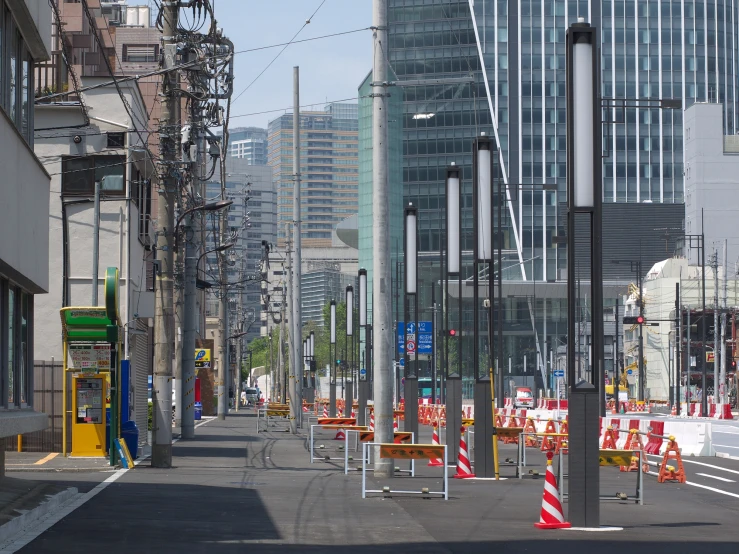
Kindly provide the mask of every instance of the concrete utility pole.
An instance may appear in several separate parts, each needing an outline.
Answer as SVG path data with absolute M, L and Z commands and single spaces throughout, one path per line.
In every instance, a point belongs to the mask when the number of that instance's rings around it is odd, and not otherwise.
M 726 390 L 726 332 L 728 301 L 728 241 L 724 238 L 723 251 L 723 268 L 724 270 L 722 307 L 721 322 L 721 339 L 720 343 L 721 363 L 719 375 L 719 379 L 718 402 L 722 403 L 727 403 Z
M 196 376 L 195 361 L 195 351 L 197 328 L 197 289 L 196 285 L 197 277 L 198 249 L 195 243 L 197 219 L 194 211 L 185 218 L 184 234 L 185 244 L 184 275 L 184 283 L 181 352 L 181 369 L 180 398 L 176 404 L 176 412 L 179 416 L 182 439 L 190 439 L 195 437 L 194 426 L 195 380 Z M 205 179 L 205 164 L 204 155 L 206 148 L 204 136 L 196 136 L 197 152 L 195 173 L 199 178 L 202 184 Z M 192 188 L 192 193 L 201 193 L 202 185 L 198 186 L 193 179 Z M 193 133 L 200 128 L 201 121 L 193 119 Z M 192 194 L 193 198 L 198 194 Z
M 712 260 L 712 265 L 714 285 L 714 352 L 713 375 L 713 399 L 715 403 L 719 393 L 719 368 L 722 362 L 722 358 L 720 358 L 720 318 L 719 314 L 720 310 L 719 299 L 719 275 L 718 271 L 719 265 L 718 254 L 718 250 L 714 249 Z M 703 394 L 706 395 L 707 391 L 703 390 Z
M 230 358 L 228 350 L 228 327 L 228 306 L 227 265 L 226 252 L 218 252 L 220 290 L 219 297 L 219 324 L 220 342 L 218 346 L 219 350 L 219 364 L 217 380 L 217 394 L 218 398 L 217 411 L 218 420 L 225 420 L 228 410 L 230 381 L 229 376 L 229 370 Z M 221 219 L 220 240 L 221 245 L 229 243 L 228 210 L 223 210 Z M 225 176 L 222 176 L 221 200 L 226 201 Z
M 291 309 L 292 360 L 289 386 L 291 407 L 291 431 L 295 433 L 293 422 L 299 427 L 302 415 L 301 396 L 303 368 L 302 348 L 302 328 L 301 295 L 300 287 L 301 283 L 301 203 L 300 144 L 300 113 L 299 90 L 299 67 L 295 66 L 293 74 L 294 85 L 293 130 L 293 171 L 294 175 L 293 218 L 292 287 L 291 294 L 292 300 Z
M 234 383 L 234 411 L 239 412 L 240 397 L 242 378 L 242 357 L 243 347 L 242 343 L 245 333 L 245 329 L 246 319 L 243 312 L 243 297 L 244 291 L 238 288 L 238 306 L 236 318 L 235 332 L 236 340 L 236 373 Z M 242 267 L 238 281 L 245 287 L 246 272 L 244 267 L 245 261 L 245 255 L 242 259 Z
M 160 181 L 158 195 L 156 248 L 159 265 L 159 274 L 155 285 L 154 370 L 153 387 L 154 391 L 152 467 L 169 468 L 172 464 L 172 361 L 173 273 L 174 199 L 178 186 L 173 166 L 177 159 L 179 128 L 179 99 L 175 91 L 179 88 L 177 70 L 171 69 L 176 65 L 177 47 L 178 3 L 169 2 L 162 5 L 163 69 L 171 70 L 163 74 L 160 126 L 160 154 L 162 158 L 159 168 Z
M 373 328 L 376 332 L 373 344 L 374 375 L 375 441 L 381 443 L 393 443 L 393 382 L 392 378 L 393 356 L 393 332 L 391 302 L 391 281 L 389 225 L 388 176 L 388 119 L 387 66 L 386 56 L 388 51 L 387 0 L 373 0 L 373 76 L 372 81 L 373 119 L 372 141 L 373 155 L 373 196 L 372 200 L 373 220 Z M 389 478 L 394 476 L 394 460 L 380 458 L 378 451 L 375 455 L 375 475 L 382 478 Z

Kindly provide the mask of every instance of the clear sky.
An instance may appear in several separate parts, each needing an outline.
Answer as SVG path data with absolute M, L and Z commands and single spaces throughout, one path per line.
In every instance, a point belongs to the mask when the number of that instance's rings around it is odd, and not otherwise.
M 292 112 L 292 67 L 300 66 L 301 105 L 312 104 L 321 110 L 325 101 L 357 97 L 357 86 L 372 68 L 372 37 L 370 29 L 356 33 L 289 46 L 265 72 L 232 106 L 231 128 L 246 126 L 266 127 L 268 121 L 278 116 L 287 108 Z M 317 8 L 322 6 L 296 38 L 298 40 L 369 27 L 372 23 L 372 0 L 211 0 L 215 6 L 216 17 L 226 36 L 234 42 L 237 51 L 288 42 Z M 237 54 L 235 60 L 235 97 L 249 85 L 280 51 L 281 47 L 254 52 Z M 128 0 L 129 5 L 140 4 L 151 5 L 153 14 L 156 10 L 153 0 Z M 282 111 L 244 117 L 234 117 L 238 115 L 277 109 Z

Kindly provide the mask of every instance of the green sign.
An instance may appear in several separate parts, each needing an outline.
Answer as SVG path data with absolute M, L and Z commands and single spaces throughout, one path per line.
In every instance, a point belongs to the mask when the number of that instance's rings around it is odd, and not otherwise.
M 119 319 L 119 272 L 117 268 L 113 267 L 109 267 L 106 271 L 104 292 L 105 298 L 105 306 L 107 317 L 113 324 L 117 324 Z
M 119 322 L 119 273 L 116 267 L 107 268 L 105 279 L 105 307 L 74 307 L 62 308 L 60 312 L 64 336 L 67 342 L 118 342 L 119 330 L 117 326 Z

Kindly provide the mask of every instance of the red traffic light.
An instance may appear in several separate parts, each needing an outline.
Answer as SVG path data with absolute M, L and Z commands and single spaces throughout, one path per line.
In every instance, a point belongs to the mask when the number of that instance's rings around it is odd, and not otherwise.
M 456 330 L 454 329 L 450 329 L 449 332 L 449 336 L 456 336 Z
M 637 316 L 636 320 L 637 324 L 644 324 L 645 322 L 645 318 L 642 316 Z

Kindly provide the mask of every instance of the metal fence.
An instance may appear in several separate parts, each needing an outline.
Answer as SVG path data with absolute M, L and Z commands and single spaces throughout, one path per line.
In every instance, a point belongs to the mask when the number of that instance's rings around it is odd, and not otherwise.
M 47 429 L 22 435 L 22 451 L 35 452 L 62 452 L 62 419 L 63 367 L 61 362 L 34 361 L 34 410 L 48 414 L 49 422 Z M 17 437 L 8 437 L 5 441 L 5 451 L 17 451 L 18 447 Z M 71 387 L 68 387 L 68 402 L 71 407 Z M 72 446 L 68 443 L 68 450 Z

